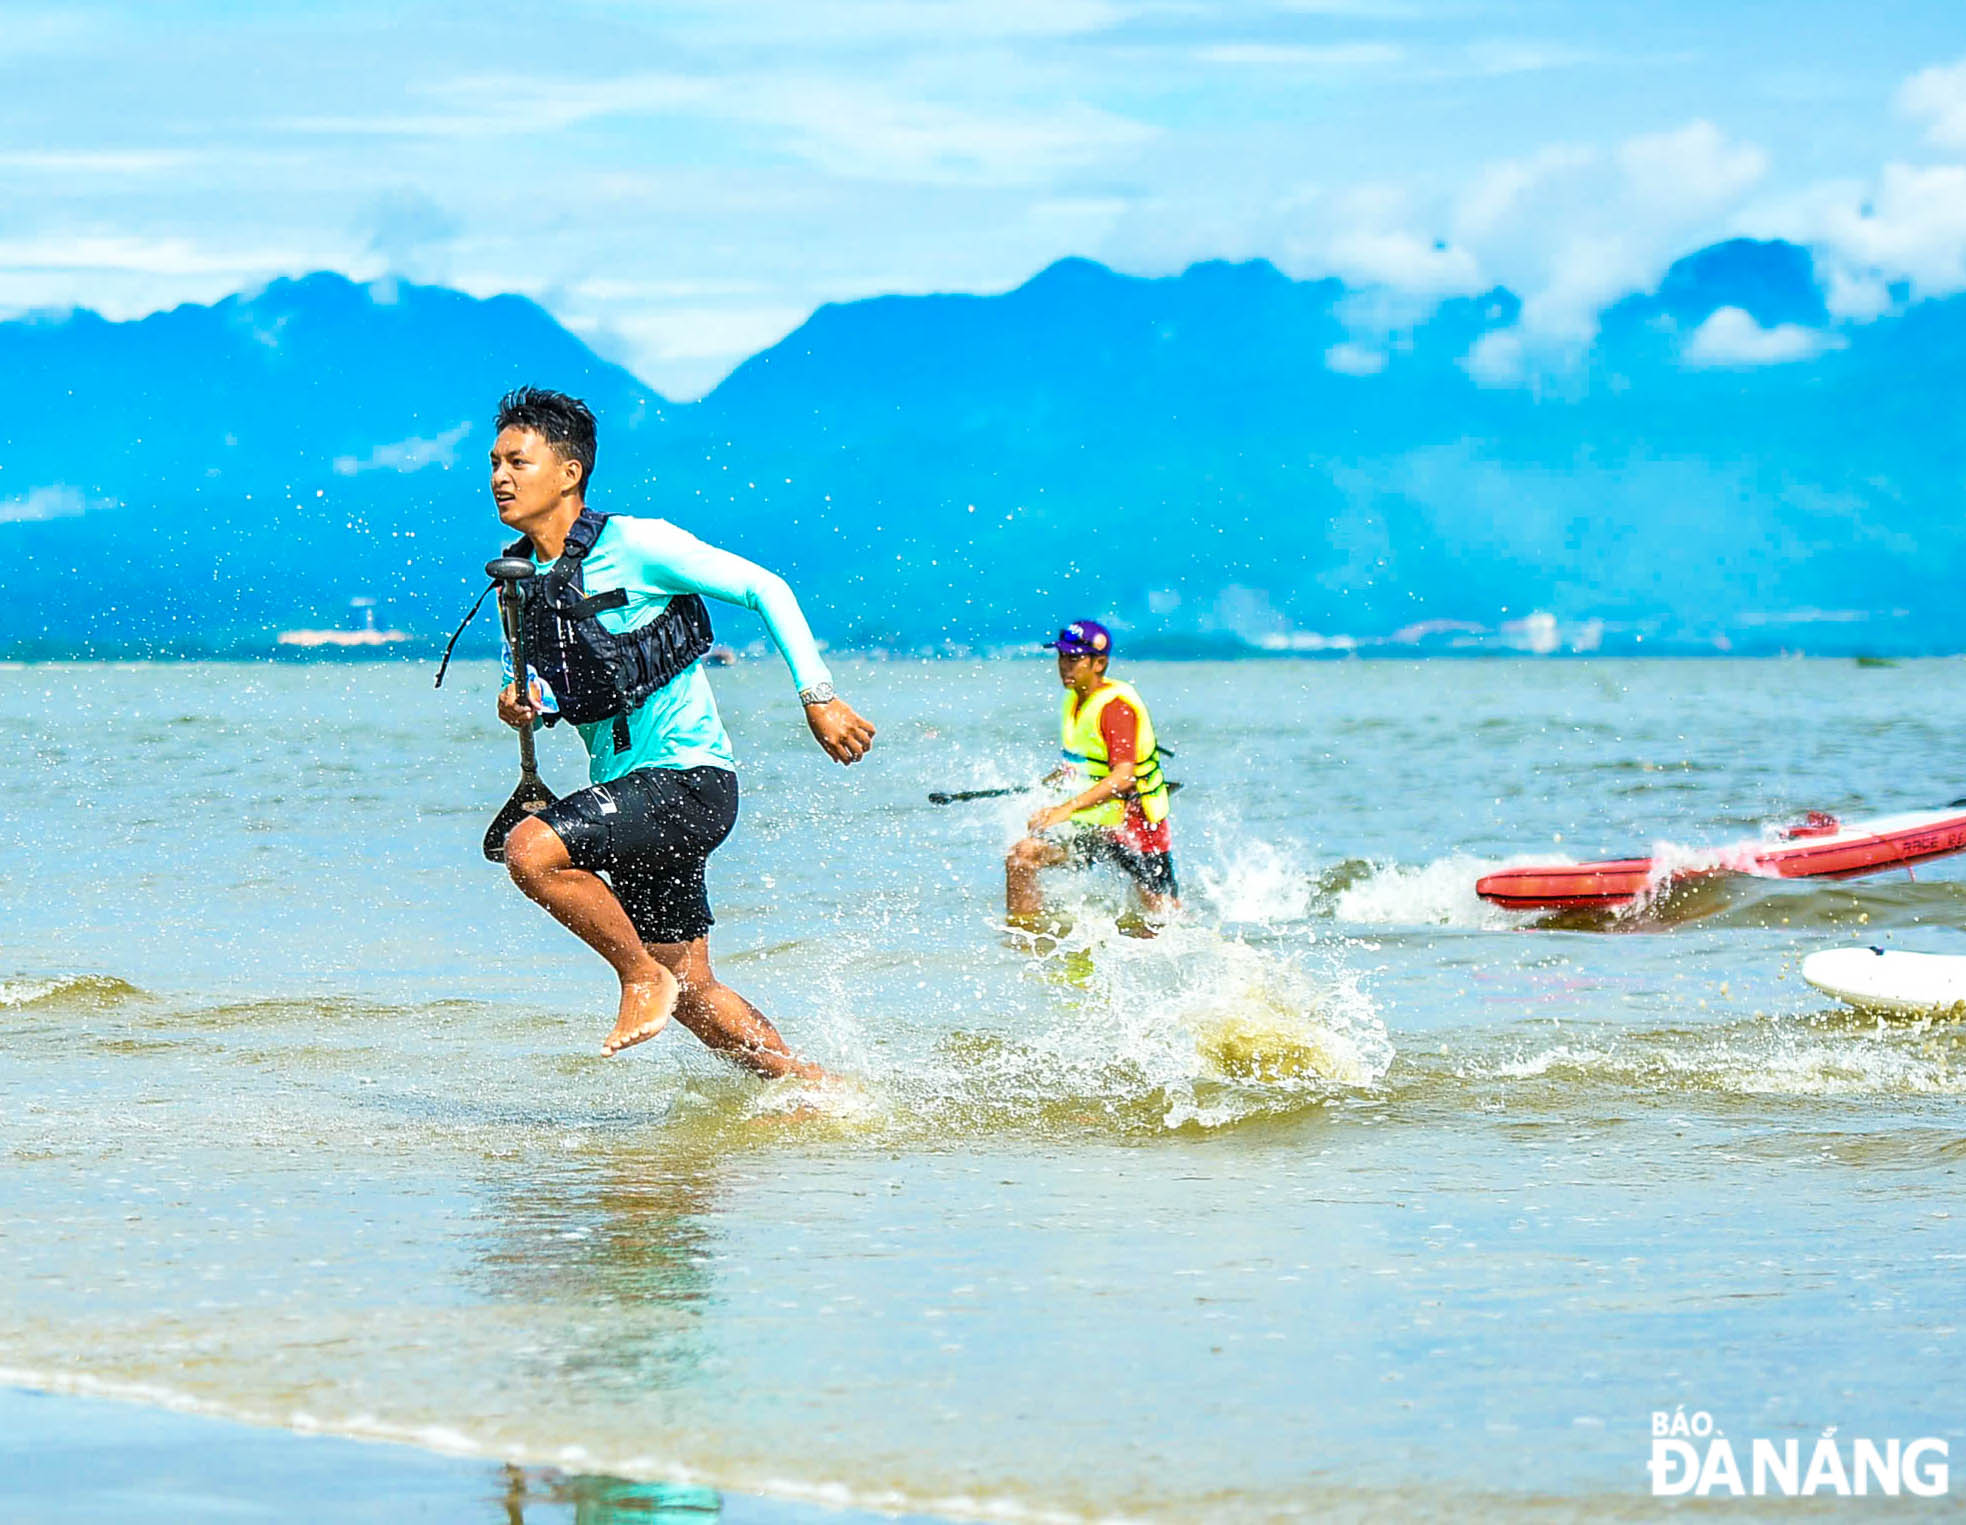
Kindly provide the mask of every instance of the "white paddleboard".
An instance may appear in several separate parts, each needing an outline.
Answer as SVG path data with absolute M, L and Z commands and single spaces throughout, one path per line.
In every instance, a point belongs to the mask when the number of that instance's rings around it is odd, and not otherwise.
M 1932 954 L 1863 947 L 1843 947 L 1816 952 L 1804 958 L 1800 969 L 1804 979 L 1815 988 L 1857 1009 L 1912 1015 L 1936 1014 L 1958 1010 L 1966 1013 L 1966 956 Z

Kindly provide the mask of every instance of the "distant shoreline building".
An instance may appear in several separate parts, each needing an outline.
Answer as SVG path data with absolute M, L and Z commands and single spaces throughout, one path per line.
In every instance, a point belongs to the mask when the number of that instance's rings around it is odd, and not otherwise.
M 362 623 L 354 629 L 320 629 L 298 628 L 279 632 L 276 639 L 278 645 L 304 648 L 321 647 L 378 647 L 409 641 L 409 633 L 399 630 L 377 628 L 375 618 L 375 598 L 358 597 L 350 600 L 350 609 L 359 611 Z
M 280 632 L 276 638 L 278 644 L 285 646 L 306 647 L 334 646 L 339 647 L 381 646 L 407 641 L 409 633 L 398 630 L 367 629 L 351 631 L 323 629 L 294 629 Z

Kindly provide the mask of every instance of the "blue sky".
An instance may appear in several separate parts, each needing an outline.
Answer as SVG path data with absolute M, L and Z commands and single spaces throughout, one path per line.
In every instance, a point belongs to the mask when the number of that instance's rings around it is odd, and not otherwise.
M 1696 246 L 1733 233 L 1792 237 L 1818 249 L 1838 320 L 1860 323 L 1891 306 L 1893 281 L 1921 296 L 1966 289 L 1966 10 L 1955 0 L 1850 5 L 1843 0 L 1272 0 L 557 0 L 557 4 L 183 3 L 38 5 L 0 2 L 0 315 L 80 304 L 125 317 L 323 267 L 366 279 L 391 270 L 482 294 L 519 290 L 672 396 L 694 396 L 826 301 L 897 291 L 1004 290 L 1062 254 L 1086 254 L 1133 273 L 1171 272 L 1198 258 L 1266 256 L 1300 277 L 1336 273 L 1372 290 L 1357 303 L 1360 353 L 1444 294 L 1505 282 L 1527 299 L 1522 325 L 1470 359 L 1480 376 L 1511 385 L 1587 343 L 1598 307 Z M 1779 362 L 1834 337 L 1758 332 L 1732 317 L 1706 340 L 1718 357 Z

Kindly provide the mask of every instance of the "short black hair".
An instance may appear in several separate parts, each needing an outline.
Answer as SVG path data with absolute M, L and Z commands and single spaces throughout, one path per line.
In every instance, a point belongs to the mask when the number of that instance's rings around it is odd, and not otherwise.
M 515 389 L 501 397 L 495 423 L 496 432 L 515 427 L 536 432 L 565 460 L 578 461 L 582 468 L 579 490 L 583 497 L 592 479 L 596 457 L 597 431 L 595 416 L 582 400 L 556 391 L 528 386 Z

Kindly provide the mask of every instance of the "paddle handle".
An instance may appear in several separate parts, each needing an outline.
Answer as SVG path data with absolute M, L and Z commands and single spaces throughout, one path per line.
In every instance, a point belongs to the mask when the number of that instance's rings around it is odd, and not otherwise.
M 951 792 L 936 791 L 928 794 L 929 803 L 943 805 L 974 800 L 1006 797 L 1027 793 L 1038 785 L 1019 786 Z M 1179 791 L 1183 786 L 1180 782 L 1169 782 L 1168 789 L 1169 794 Z
M 530 702 L 530 682 L 524 634 L 524 603 L 526 584 L 522 579 L 500 582 L 499 601 L 502 621 L 512 648 L 515 680 L 521 699 Z M 518 729 L 522 783 L 539 783 L 532 724 L 526 724 Z
M 532 728 L 529 724 L 519 729 L 519 750 L 521 765 L 521 782 L 536 784 L 541 782 L 537 770 L 534 736 Z

